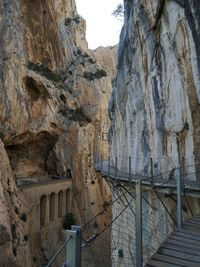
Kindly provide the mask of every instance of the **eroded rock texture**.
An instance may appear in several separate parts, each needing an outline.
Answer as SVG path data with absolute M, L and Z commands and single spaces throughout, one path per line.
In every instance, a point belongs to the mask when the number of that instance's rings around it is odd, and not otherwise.
M 184 1 L 165 1 L 125 0 L 125 21 L 121 34 L 118 52 L 118 69 L 116 83 L 112 95 L 109 108 L 112 121 L 111 136 L 111 154 L 114 162 L 114 157 L 118 156 L 118 165 L 121 170 L 128 170 L 128 156 L 132 156 L 132 173 L 150 174 L 150 158 L 153 158 L 154 174 L 178 167 L 182 164 L 186 166 L 190 165 L 194 167 L 185 167 L 185 171 L 193 172 L 198 169 L 200 160 L 199 156 L 200 128 L 199 102 L 200 98 L 200 77 L 199 44 L 200 40 L 199 31 L 200 24 L 199 15 L 199 4 L 194 0 Z M 161 240 L 158 228 L 149 227 L 152 222 L 150 208 L 147 208 L 145 225 L 150 240 L 157 230 L 157 238 Z M 122 228 L 127 217 L 126 212 L 119 226 L 113 228 L 113 235 Z M 134 257 L 129 250 L 126 255 L 129 259 L 128 263 L 134 265 Z M 115 241 L 114 250 L 120 249 L 120 241 Z M 121 265 L 115 266 L 125 266 L 125 260 L 121 259 Z M 114 262 L 119 261 L 115 252 Z M 131 241 L 126 237 L 127 242 L 131 247 Z M 115 215 L 119 207 L 113 209 Z M 197 179 L 194 174 L 190 179 Z M 148 243 L 145 243 L 146 248 L 148 252 Z M 124 238 L 123 231 L 120 240 Z M 130 234 L 130 239 L 135 237 Z
M 107 132 L 109 121 L 107 114 L 107 104 L 111 90 L 111 81 L 115 73 L 115 48 L 100 49 L 97 53 L 102 60 L 99 65 L 94 52 L 88 50 L 85 38 L 85 21 L 77 14 L 75 1 L 67 0 L 40 1 L 16 0 L 12 1 L 6 0 L 0 2 L 0 137 L 4 144 L 0 149 L 4 155 L 1 159 L 1 166 L 7 164 L 8 172 L 7 177 L 1 172 L 1 178 L 2 183 L 0 190 L 5 191 L 7 186 L 12 186 L 12 195 L 2 195 L 3 201 L 1 205 L 2 214 L 5 214 L 1 232 L 6 233 L 0 238 L 0 242 L 6 243 L 5 257 L 9 266 L 14 262 L 14 266 L 32 266 L 32 258 L 40 248 L 28 248 L 31 243 L 31 237 L 26 245 L 22 244 L 26 228 L 22 228 L 24 222 L 18 223 L 12 228 L 11 221 L 17 221 L 18 216 L 14 217 L 15 206 L 9 204 L 13 196 L 18 202 L 23 201 L 24 208 L 29 205 L 15 185 L 14 180 L 19 184 L 25 181 L 43 182 L 53 179 L 50 177 L 66 177 L 67 171 L 71 171 L 73 187 L 73 207 L 72 211 L 75 215 L 77 225 L 85 222 L 101 208 L 105 200 L 109 197 L 109 193 L 102 181 L 97 175 L 93 167 L 98 152 L 106 156 L 108 144 L 96 146 L 96 141 L 103 131 Z M 107 53 L 108 67 L 101 54 Z M 12 234 L 12 229 L 16 235 L 17 242 Z M 53 255 L 45 255 L 46 260 Z M 11 260 L 6 255 L 12 255 Z M 35 265 L 38 260 L 34 257 Z M 10 184 L 6 185 L 9 178 Z M 26 219 L 31 223 L 31 218 Z M 23 256 L 26 251 L 26 257 Z M 47 241 L 51 244 L 55 243 Z
M 125 18 L 125 22 L 121 36 L 118 54 L 119 59 L 117 81 L 110 104 L 110 113 L 113 122 L 112 135 L 112 153 L 120 157 L 128 154 L 139 160 L 140 164 L 132 163 L 134 170 L 141 171 L 146 166 L 148 172 L 149 160 L 151 156 L 158 166 L 157 171 L 164 169 L 165 167 L 172 168 L 179 165 L 179 158 L 185 157 L 185 163 L 192 164 L 199 156 L 198 148 L 199 142 L 199 94 L 200 90 L 199 79 L 199 60 L 198 45 L 199 39 L 198 35 L 199 17 L 195 15 L 198 11 L 198 6 L 192 1 L 135 1 L 132 3 L 129 1 L 125 1 L 126 11 Z M 119 149 L 119 144 L 122 144 Z

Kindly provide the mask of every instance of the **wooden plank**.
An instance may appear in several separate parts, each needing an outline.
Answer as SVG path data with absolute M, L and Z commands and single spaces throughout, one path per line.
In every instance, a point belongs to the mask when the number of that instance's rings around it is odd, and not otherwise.
M 199 222 L 200 222 L 200 217 L 199 216 L 195 216 L 191 218 L 193 219 L 192 220 Z
M 199 236 L 195 233 L 185 229 L 184 230 L 182 229 L 178 229 L 174 232 L 172 233 L 175 235 L 176 235 L 184 237 L 190 239 L 195 240 L 200 242 L 200 236 Z
M 188 239 L 184 237 L 176 235 L 172 235 L 174 234 L 170 235 L 170 238 L 176 240 L 186 243 L 197 245 L 199 245 L 200 243 L 198 240 Z
M 188 224 L 189 223 L 190 224 L 194 224 L 198 226 L 200 226 L 200 221 L 194 220 L 196 219 L 191 218 L 191 219 L 184 222 L 185 225 L 185 223 Z
M 193 262 L 200 263 L 200 256 L 192 255 L 181 252 L 175 251 L 170 249 L 160 248 L 159 247 L 158 253 L 174 257 Z
M 193 243 L 188 243 L 174 239 L 170 238 L 169 238 L 164 242 L 166 243 L 175 245 L 184 247 L 188 247 L 195 250 L 199 250 L 200 252 L 200 245 L 192 244 Z
M 181 252 L 187 253 L 188 254 L 195 255 L 200 257 L 200 250 L 196 249 L 192 249 L 188 246 L 189 247 L 183 247 L 178 245 L 172 244 L 165 242 L 161 247 L 161 248 L 165 248 L 175 250 Z
M 189 221 L 190 222 L 186 222 L 185 221 L 184 226 L 188 226 L 193 227 L 199 229 L 200 229 L 200 224 L 197 224 L 193 222 Z
M 195 219 L 193 216 L 190 220 L 186 221 L 187 222 L 194 223 L 198 225 L 200 225 L 200 221 Z
M 171 263 L 176 264 L 180 266 L 189 267 L 199 267 L 199 263 L 187 262 L 189 261 L 185 260 L 174 257 L 161 254 L 155 254 L 154 256 L 153 254 L 153 259 L 155 259 L 165 261 Z
M 184 229 L 189 230 L 193 232 L 196 232 L 198 234 L 199 233 L 200 235 L 200 227 L 199 229 L 193 226 L 189 226 L 184 224 L 182 227 Z
M 148 262 L 148 266 L 155 267 L 180 267 L 180 265 L 175 265 L 174 263 L 170 263 L 158 260 L 152 259 L 151 258 Z

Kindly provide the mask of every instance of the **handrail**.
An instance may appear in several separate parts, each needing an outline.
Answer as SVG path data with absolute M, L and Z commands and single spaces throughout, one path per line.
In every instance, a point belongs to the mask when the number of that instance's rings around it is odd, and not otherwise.
M 46 266 L 46 267 L 50 267 L 53 262 L 54 262 L 57 257 L 62 251 L 68 243 L 72 238 L 71 234 L 69 237 L 57 251 L 49 262 Z

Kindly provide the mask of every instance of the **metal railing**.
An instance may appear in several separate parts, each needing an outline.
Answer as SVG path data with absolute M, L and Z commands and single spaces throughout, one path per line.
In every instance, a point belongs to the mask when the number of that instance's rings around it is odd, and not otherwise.
M 143 208 L 144 204 L 143 193 L 146 191 L 150 191 L 154 192 L 166 213 L 169 217 L 173 225 L 181 228 L 183 221 L 183 196 L 185 199 L 192 216 L 193 213 L 186 195 L 186 192 L 194 190 L 200 192 L 200 184 L 196 180 L 199 176 L 200 171 L 198 171 L 199 166 L 199 162 L 195 162 L 190 164 L 184 165 L 185 160 L 182 159 L 182 165 L 177 167 L 175 165 L 174 168 L 155 174 L 154 173 L 154 167 L 153 160 L 150 158 L 148 172 L 133 173 L 131 164 L 132 162 L 131 157 L 128 157 L 126 168 L 118 168 L 119 164 L 119 160 L 117 157 L 113 157 L 112 164 L 110 158 L 106 161 L 101 161 L 96 164 L 96 169 L 101 172 L 103 176 L 107 176 L 116 181 L 116 179 L 119 183 L 125 181 L 129 184 L 134 182 L 135 190 L 135 233 L 136 243 L 135 247 L 136 253 L 136 267 L 142 267 L 143 261 L 143 237 L 144 239 L 142 228 Z M 175 206 L 176 214 L 172 214 L 168 208 L 165 202 L 159 195 L 158 190 L 163 189 L 169 188 L 173 189 L 172 194 L 176 196 L 176 199 L 170 198 L 175 201 Z M 162 223 L 158 218 L 156 224 Z M 169 233 L 164 237 L 167 238 Z M 162 242 L 165 240 L 161 237 Z M 149 186 L 149 189 L 146 187 Z M 147 224 L 147 221 L 144 222 Z
M 71 230 L 66 230 L 66 240 L 60 247 L 45 267 L 49 267 L 58 266 L 57 260 L 59 256 L 63 257 L 60 260 L 60 264 L 62 264 L 62 267 L 80 267 L 81 265 L 81 227 L 77 226 L 71 226 Z M 62 256 L 63 251 L 66 252 Z
M 183 216 L 183 199 L 185 192 L 185 185 L 192 181 L 191 174 L 195 177 L 198 172 L 196 165 L 192 164 L 185 166 L 172 168 L 159 173 L 154 173 L 154 167 L 153 160 L 150 158 L 148 170 L 138 173 L 133 173 L 132 159 L 128 156 L 128 165 L 122 170 L 118 167 L 119 163 L 119 159 L 115 157 L 111 164 L 110 158 L 106 161 L 97 162 L 96 169 L 104 176 L 110 178 L 107 182 L 113 192 L 114 200 L 106 204 L 102 209 L 77 231 L 77 227 L 72 228 L 68 233 L 67 239 L 54 256 L 46 267 L 52 267 L 57 257 L 65 250 L 66 254 L 63 266 L 81 267 L 81 249 L 83 254 L 93 255 L 92 259 L 88 255 L 88 262 L 92 260 L 98 266 L 99 262 L 108 267 L 112 262 L 114 266 L 120 263 L 122 256 L 125 261 L 126 266 L 133 266 L 131 259 L 128 254 L 120 250 L 116 251 L 109 247 L 108 240 L 113 243 L 114 234 L 109 238 L 110 232 L 107 231 L 114 225 L 120 225 L 117 229 L 121 229 L 122 240 L 123 244 L 127 243 L 129 239 L 126 232 L 122 232 L 120 218 L 126 215 L 128 209 L 131 212 L 130 219 L 134 217 L 134 223 L 132 226 L 132 236 L 135 235 L 135 243 L 131 249 L 135 252 L 136 267 L 142 267 L 144 256 L 143 250 L 151 250 L 151 253 L 155 252 L 156 246 L 159 246 L 159 242 L 164 241 L 168 236 L 172 227 L 177 224 L 178 228 L 182 226 Z M 165 217 L 165 224 L 171 226 L 166 231 L 154 230 L 160 237 L 155 237 L 156 241 L 152 249 L 146 245 L 149 241 L 150 236 L 150 232 L 144 230 L 144 226 L 153 229 L 155 220 L 156 227 L 162 230 L 163 224 L 163 214 Z M 111 207 L 119 203 L 124 207 L 120 209 L 115 208 L 115 213 L 110 221 L 107 225 L 101 224 L 102 218 L 98 220 L 99 216 L 105 215 L 111 212 Z M 170 191 L 176 198 L 170 197 L 170 203 L 173 203 L 176 214 L 170 210 L 168 203 L 161 195 L 163 188 Z M 103 258 L 98 249 L 105 246 L 107 254 Z M 147 209 L 152 210 L 153 215 L 153 219 L 148 222 Z M 84 236 L 85 240 L 81 241 L 81 231 L 85 231 Z M 187 200 L 189 210 L 192 215 L 192 210 Z M 131 190 L 127 189 L 126 184 L 132 188 Z M 147 251 L 148 257 L 150 252 Z M 143 222 L 145 217 L 145 225 Z M 118 183 L 115 183 L 117 179 Z

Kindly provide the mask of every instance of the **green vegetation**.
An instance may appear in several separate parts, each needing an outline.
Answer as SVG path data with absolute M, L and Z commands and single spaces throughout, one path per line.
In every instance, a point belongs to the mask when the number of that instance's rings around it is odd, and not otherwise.
M 75 110 L 71 112 L 73 112 L 70 118 L 72 120 L 81 122 L 85 122 L 90 123 L 92 120 L 88 117 L 86 116 L 82 107 L 80 107 Z
M 122 20 L 122 19 L 124 16 L 124 6 L 122 4 L 118 4 L 116 8 L 112 13 L 113 16 L 120 20 Z
M 60 97 L 61 101 L 65 104 L 66 102 L 66 98 L 64 94 L 61 94 Z
M 188 130 L 189 130 L 189 125 L 187 121 L 184 123 L 183 129 Z
M 83 73 L 83 77 L 88 80 L 91 81 L 95 79 L 99 79 L 103 77 L 106 77 L 107 76 L 107 72 L 105 70 L 101 69 L 98 69 L 94 72 L 85 72 Z
M 71 226 L 75 224 L 75 217 L 73 213 L 66 213 L 63 224 L 63 228 L 69 230 L 71 229 Z
M 63 77 L 60 75 L 54 72 L 48 68 L 48 67 L 41 64 L 36 64 L 29 61 L 28 64 L 28 69 L 32 70 L 39 73 L 40 74 L 49 80 L 53 81 L 54 82 L 58 82 L 63 80 Z
M 72 20 L 73 19 L 69 17 L 65 19 L 65 26 L 69 26 L 71 24 Z
M 102 206 L 104 210 L 109 204 L 107 201 L 106 201 L 105 200 Z
M 121 258 L 123 258 L 124 254 L 123 256 L 123 251 L 124 250 L 120 249 L 118 251 L 118 256 Z
M 20 219 L 25 222 L 27 221 L 27 214 L 25 213 L 23 213 L 20 215 Z
M 81 17 L 79 16 L 77 16 L 74 18 L 69 17 L 65 19 L 65 26 L 68 26 L 66 27 L 70 26 L 70 25 L 72 22 L 73 21 L 78 24 L 81 22 Z

